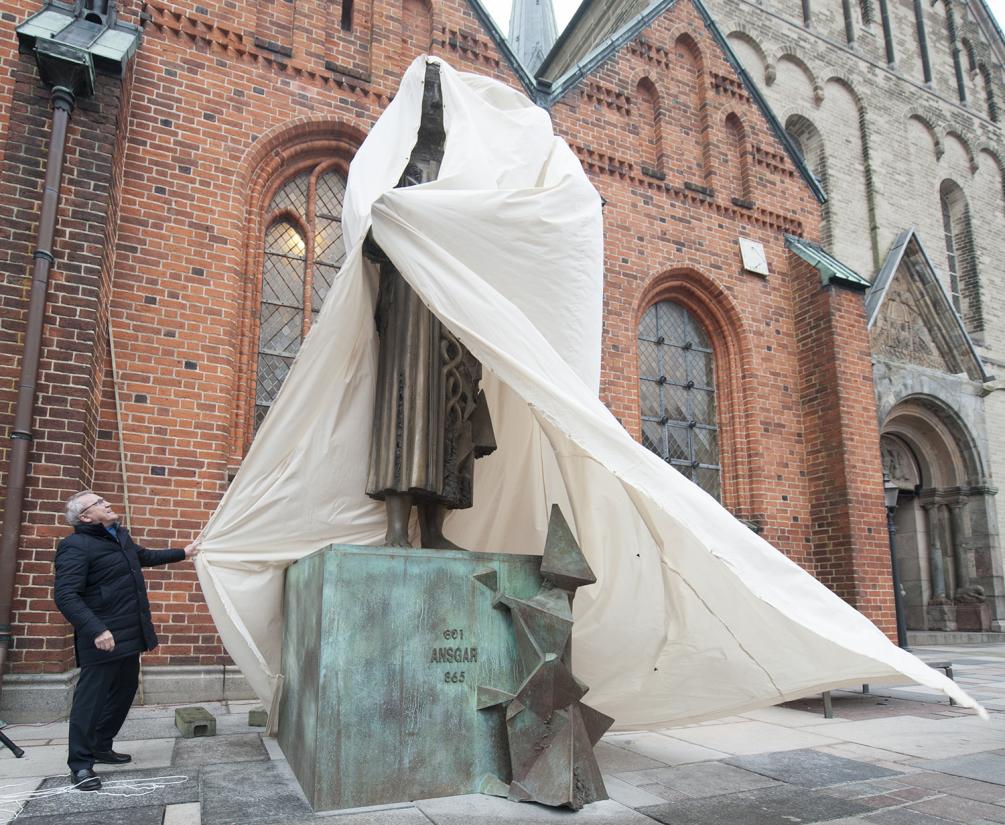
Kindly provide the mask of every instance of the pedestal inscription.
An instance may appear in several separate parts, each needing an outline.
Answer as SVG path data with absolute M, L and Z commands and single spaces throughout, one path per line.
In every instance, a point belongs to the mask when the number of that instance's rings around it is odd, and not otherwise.
M 511 771 L 504 708 L 478 711 L 478 685 L 488 685 L 516 694 L 522 682 L 519 651 L 509 612 L 493 606 L 494 592 L 481 583 L 490 576 L 499 591 L 514 599 L 531 599 L 541 587 L 541 557 L 437 550 L 332 546 L 301 560 L 287 569 L 283 661 L 284 682 L 280 713 L 279 742 L 315 811 L 479 792 L 487 776 L 509 780 Z

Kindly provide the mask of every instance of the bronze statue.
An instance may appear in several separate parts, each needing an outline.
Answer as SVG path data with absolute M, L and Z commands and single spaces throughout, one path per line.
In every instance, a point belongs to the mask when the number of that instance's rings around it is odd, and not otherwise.
M 385 541 L 387 546 L 408 546 L 408 524 L 413 504 L 418 508 L 422 547 L 461 550 L 443 536 L 442 528 L 446 510 L 472 507 L 474 460 L 495 450 L 495 441 L 484 395 L 479 389 L 481 365 L 426 307 L 370 236 L 365 253 L 380 266 L 380 284 L 375 319 L 380 340 L 367 495 L 385 502 L 388 526 Z M 417 185 L 437 178 L 444 151 L 443 107 L 438 64 L 426 64 L 421 120 L 416 143 L 398 187 Z

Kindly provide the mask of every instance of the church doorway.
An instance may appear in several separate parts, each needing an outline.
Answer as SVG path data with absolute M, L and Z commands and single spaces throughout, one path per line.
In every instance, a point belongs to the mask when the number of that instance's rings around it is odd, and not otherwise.
M 956 414 L 940 400 L 930 396 L 913 396 L 893 406 L 882 429 L 881 444 L 884 472 L 900 488 L 894 522 L 896 527 L 895 550 L 899 568 L 907 629 L 922 631 L 988 631 L 1001 628 L 993 604 L 1001 582 L 1000 571 L 994 571 L 996 538 L 988 528 L 992 493 L 982 482 L 984 476 L 973 438 Z

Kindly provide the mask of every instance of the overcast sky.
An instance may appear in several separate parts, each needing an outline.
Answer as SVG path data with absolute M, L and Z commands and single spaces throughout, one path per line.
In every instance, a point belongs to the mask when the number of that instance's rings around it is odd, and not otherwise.
M 483 3 L 497 21 L 503 32 L 507 34 L 509 16 L 512 5 L 512 0 L 482 0 Z M 580 0 L 552 0 L 559 32 L 564 28 L 580 3 Z M 1005 18 L 1005 0 L 987 0 L 1000 25 Z

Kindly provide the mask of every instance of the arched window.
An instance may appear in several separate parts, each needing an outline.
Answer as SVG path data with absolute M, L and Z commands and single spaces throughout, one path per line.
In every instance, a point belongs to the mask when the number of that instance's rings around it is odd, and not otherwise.
M 713 350 L 709 338 L 697 319 L 682 305 L 669 301 L 661 301 L 647 309 L 639 326 L 640 392 L 643 444 L 717 499 L 721 498 L 719 451 Z
M 940 187 L 940 195 L 951 299 L 969 332 L 979 332 L 983 330 L 982 312 L 971 220 L 965 195 L 959 185 L 947 178 Z
M 293 176 L 276 191 L 266 210 L 258 346 L 254 425 L 257 430 L 280 388 L 305 335 L 316 318 L 326 295 L 345 257 L 341 226 L 341 216 L 345 182 L 341 172 L 328 164 L 316 166 Z

